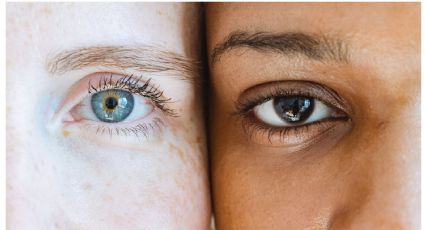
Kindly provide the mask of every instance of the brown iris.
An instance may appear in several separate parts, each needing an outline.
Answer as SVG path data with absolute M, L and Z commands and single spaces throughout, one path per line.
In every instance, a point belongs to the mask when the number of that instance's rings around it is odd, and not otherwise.
M 311 98 L 300 96 L 284 96 L 286 97 L 280 97 L 276 98 L 273 102 L 274 108 L 280 118 L 287 122 L 294 123 L 305 121 L 311 114 L 313 110 L 314 106 L 314 100 Z

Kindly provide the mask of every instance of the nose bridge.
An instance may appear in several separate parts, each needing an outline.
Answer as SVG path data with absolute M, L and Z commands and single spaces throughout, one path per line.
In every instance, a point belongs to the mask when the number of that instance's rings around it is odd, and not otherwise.
M 420 174 L 419 127 L 409 127 L 405 124 L 396 121 L 391 123 L 386 124 L 385 131 L 378 135 L 375 135 L 369 139 L 368 148 L 359 148 L 353 157 L 356 159 L 351 174 L 350 182 L 346 192 L 349 195 L 344 198 L 343 204 L 335 213 L 331 222 L 331 229 L 418 229 L 420 222 Z M 413 135 L 405 135 L 408 133 Z

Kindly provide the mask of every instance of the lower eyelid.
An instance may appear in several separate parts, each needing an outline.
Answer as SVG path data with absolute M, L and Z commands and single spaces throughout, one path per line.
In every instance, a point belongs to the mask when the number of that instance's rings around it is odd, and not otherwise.
M 288 127 L 272 127 L 262 123 L 253 115 L 249 115 L 239 118 L 245 134 L 246 134 L 249 140 L 257 144 L 264 145 L 271 147 L 282 147 L 292 149 L 300 149 L 313 143 L 327 134 L 332 132 L 333 129 L 339 130 L 351 127 L 351 123 L 349 117 L 342 117 L 330 118 L 304 125 Z
M 143 142 L 160 136 L 160 134 L 167 125 L 166 121 L 160 116 L 152 115 L 148 118 L 128 123 L 109 123 L 86 120 L 75 122 L 64 122 L 63 129 L 63 133 L 69 134 L 75 134 L 79 138 L 90 140 L 103 143 L 108 142 L 107 144 L 120 143 L 123 138 L 127 141 L 129 141 L 128 137 L 134 137 L 137 142 Z

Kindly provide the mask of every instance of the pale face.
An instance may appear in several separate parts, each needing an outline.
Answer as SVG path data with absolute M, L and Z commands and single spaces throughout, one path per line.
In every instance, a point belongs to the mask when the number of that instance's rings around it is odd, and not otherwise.
M 8 229 L 142 229 L 208 229 L 210 220 L 209 189 L 207 179 L 206 149 L 201 107 L 201 91 L 195 85 L 203 79 L 197 65 L 200 51 L 199 36 L 199 6 L 194 4 L 33 4 L 8 3 L 7 8 L 7 219 Z
M 420 150 L 420 7 L 419 3 L 401 4 L 397 3 L 381 4 L 288 3 L 266 4 L 229 3 L 229 4 L 207 4 L 207 35 L 212 91 L 211 117 L 212 185 L 217 229 L 418 229 L 420 221 Z

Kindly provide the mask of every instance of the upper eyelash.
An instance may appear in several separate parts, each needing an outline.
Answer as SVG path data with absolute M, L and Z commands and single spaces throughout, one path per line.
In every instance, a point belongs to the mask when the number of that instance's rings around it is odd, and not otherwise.
M 126 90 L 132 93 L 141 95 L 142 96 L 151 99 L 155 106 L 164 112 L 171 116 L 177 116 L 176 112 L 172 109 L 167 107 L 166 104 L 172 102 L 170 98 L 163 98 L 163 91 L 160 90 L 159 87 L 151 83 L 151 78 L 148 79 L 141 84 L 143 77 L 136 77 L 133 75 L 126 75 L 122 77 L 116 81 L 113 81 L 112 73 L 109 77 L 104 77 L 103 75 L 95 86 L 90 80 L 88 86 L 88 93 L 89 95 L 110 89 L 121 89 Z
M 314 99 L 322 101 L 325 104 L 330 106 L 337 107 L 335 109 L 343 110 L 336 105 L 331 104 L 321 97 L 315 94 L 309 92 L 296 89 L 286 89 L 284 90 L 278 87 L 271 87 L 273 88 L 266 93 L 257 95 L 255 99 L 245 100 L 238 99 L 235 104 L 236 111 L 232 114 L 237 115 L 241 115 L 249 113 L 253 108 L 276 97 L 289 96 L 301 96 L 310 97 Z M 340 101 L 339 96 L 333 92 L 328 92 L 335 96 L 336 100 Z

